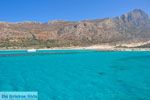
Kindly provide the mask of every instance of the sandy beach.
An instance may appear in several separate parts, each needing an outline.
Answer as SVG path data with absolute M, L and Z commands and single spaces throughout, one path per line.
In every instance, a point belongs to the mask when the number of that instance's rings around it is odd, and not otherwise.
M 11 48 L 6 48 L 8 49 L 4 48 L 0 48 L 0 51 L 14 51 L 19 50 L 17 51 L 24 50 L 34 49 L 39 50 L 90 50 L 105 51 L 150 51 L 150 48 L 143 48 L 129 47 L 118 47 L 111 45 L 91 45 L 93 46 L 88 46 L 84 47 L 83 45 L 83 47 L 79 46 L 65 47 L 60 47 L 46 48 L 38 48 L 38 49 L 30 47 L 31 48 L 15 48 L 17 49 Z

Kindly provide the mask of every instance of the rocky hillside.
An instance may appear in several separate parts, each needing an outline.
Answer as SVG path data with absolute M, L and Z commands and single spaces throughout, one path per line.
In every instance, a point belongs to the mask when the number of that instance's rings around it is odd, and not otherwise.
M 78 22 L 63 21 L 59 20 L 54 21 L 50 21 L 47 23 L 30 22 L 16 23 L 9 23 L 1 22 L 0 25 L 0 47 L 3 48 L 3 47 L 10 48 L 10 47 L 15 48 L 23 48 L 30 47 L 41 48 L 45 47 L 49 48 L 51 47 L 76 46 L 86 46 L 90 45 L 107 43 L 110 44 L 115 44 L 128 43 L 146 41 L 150 40 L 150 18 L 148 14 L 147 14 L 143 11 L 139 9 L 135 9 L 135 10 L 117 17 L 113 18 L 100 19 L 94 20 L 86 20 Z

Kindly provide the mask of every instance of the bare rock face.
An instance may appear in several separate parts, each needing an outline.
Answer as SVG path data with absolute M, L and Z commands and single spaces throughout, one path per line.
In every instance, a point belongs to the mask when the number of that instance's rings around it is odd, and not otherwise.
M 150 17 L 143 11 L 139 9 L 136 9 L 119 17 L 117 17 L 113 19 L 116 24 L 118 31 L 120 31 L 120 33 L 124 34 L 124 36 L 130 39 L 135 39 L 138 38 L 136 39 L 140 38 L 138 39 L 143 38 L 150 38 L 150 32 L 149 34 L 150 30 Z
M 116 22 L 118 19 L 118 22 L 125 25 L 131 27 L 129 26 L 141 27 L 139 26 L 144 25 L 150 22 L 148 21 L 150 20 L 148 15 L 143 11 L 139 9 L 136 9 L 119 17 L 114 18 L 116 19 Z
M 124 43 L 128 41 L 136 41 L 149 40 L 150 38 L 150 17 L 143 11 L 139 9 L 136 9 L 128 13 L 122 15 L 118 17 L 112 18 L 101 19 L 93 20 L 87 20 L 78 22 L 62 21 L 63 20 L 50 21 L 47 23 L 30 22 L 18 23 L 9 23 L 1 22 L 0 25 L 0 47 L 32 47 L 30 46 L 39 47 L 49 47 L 60 46 L 89 45 L 107 43 L 111 44 L 114 43 Z

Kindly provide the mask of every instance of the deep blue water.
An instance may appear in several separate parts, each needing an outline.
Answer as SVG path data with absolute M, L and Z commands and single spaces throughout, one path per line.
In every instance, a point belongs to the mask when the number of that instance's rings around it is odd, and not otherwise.
M 30 54 L 25 51 L 0 51 L 0 91 L 38 91 L 39 95 L 39 100 L 150 100 L 150 52 L 109 52 L 103 51 L 105 52 L 100 51 L 68 50 L 55 50 L 51 51 L 39 51 L 36 53 L 30 53 Z

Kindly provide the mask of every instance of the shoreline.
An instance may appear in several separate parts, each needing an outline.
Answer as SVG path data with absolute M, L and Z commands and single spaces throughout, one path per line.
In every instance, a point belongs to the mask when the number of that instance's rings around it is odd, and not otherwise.
M 131 48 L 127 47 L 128 48 L 118 47 L 117 47 L 109 45 L 94 45 L 92 46 L 83 47 L 79 46 L 65 47 L 58 47 L 48 48 L 44 48 L 36 49 L 37 50 L 89 50 L 104 51 L 150 51 L 150 48 L 134 48 L 136 47 Z M 30 49 L 34 49 L 36 48 L 28 48 L 14 49 L 9 48 L 9 49 L 4 48 L 0 48 L 0 51 L 25 51 Z

